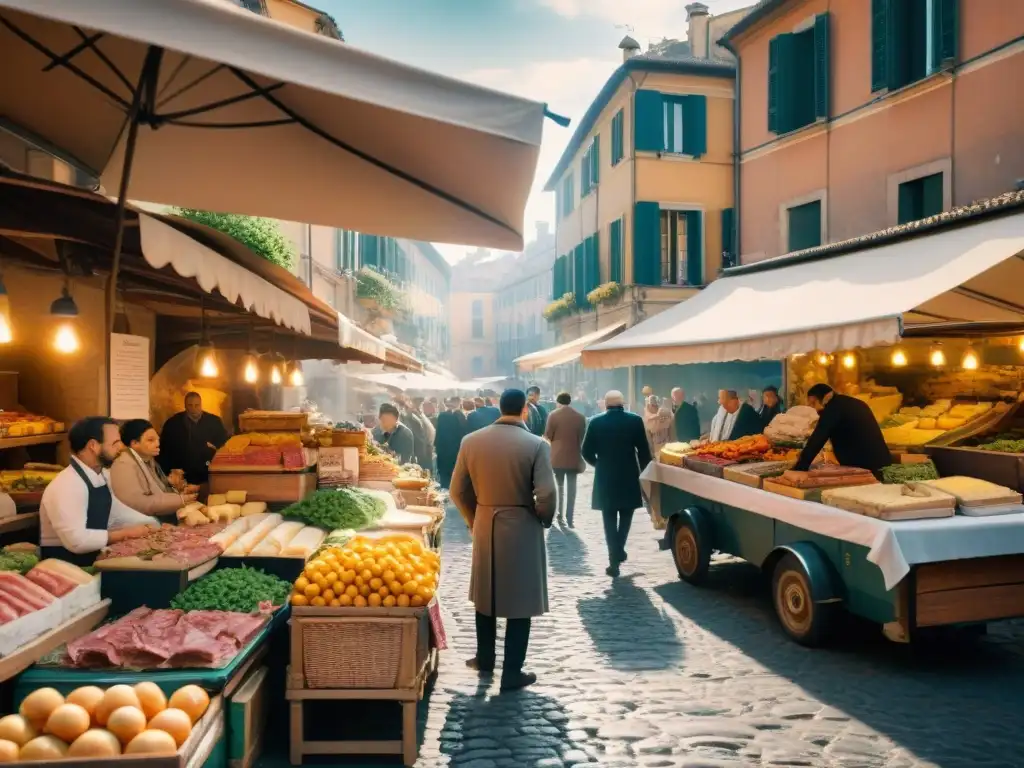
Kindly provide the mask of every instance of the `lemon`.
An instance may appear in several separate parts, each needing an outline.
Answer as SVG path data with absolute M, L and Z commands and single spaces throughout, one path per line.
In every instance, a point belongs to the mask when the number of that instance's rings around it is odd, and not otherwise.
M 345 591 L 345 595 L 352 599 L 353 599 L 359 595 L 359 590 L 357 586 L 353 585 L 349 585 Z
M 405 608 L 410 606 L 410 598 L 407 594 L 402 594 L 397 597 L 396 603 L 398 607 Z
M 320 585 L 313 583 L 307 585 L 303 591 L 304 595 L 308 598 L 313 598 L 317 597 L 320 593 Z
M 418 593 L 420 586 L 416 581 L 410 579 L 403 584 L 403 590 L 404 594 L 411 596 Z
M 382 603 L 382 599 L 380 595 L 376 593 L 372 593 L 367 597 L 367 602 L 370 607 L 380 607 Z
M 346 594 L 341 594 L 338 599 L 339 605 L 342 607 L 350 607 L 353 603 L 353 599 L 350 595 Z
M 328 585 L 332 585 L 339 580 L 339 576 L 336 572 L 332 571 L 326 575 L 325 579 Z
M 327 604 L 331 607 L 340 607 L 341 605 L 339 599 L 333 599 Z
M 374 577 L 368 582 L 371 589 L 375 591 L 379 590 L 383 586 L 383 582 L 381 578 Z
M 358 607 L 360 608 L 367 607 L 367 601 L 363 596 L 359 595 L 353 599 L 353 603 L 354 607 Z
M 334 599 L 335 595 L 334 591 L 329 588 L 324 590 L 321 595 L 325 601 L 330 601 Z
M 410 607 L 420 607 L 425 604 L 423 598 L 418 594 L 413 596 L 410 600 Z
M 354 570 L 348 569 L 341 574 L 341 581 L 346 584 L 352 584 L 355 578 L 355 574 Z
M 302 592 L 309 583 L 309 580 L 303 575 L 297 578 L 294 585 L 296 590 Z
M 364 567 L 361 571 L 359 575 L 363 580 L 364 582 L 368 582 L 374 577 L 369 567 Z
M 381 574 L 381 578 L 382 578 L 384 582 L 389 584 L 395 580 L 396 576 L 394 570 L 388 569 Z
M 359 587 L 359 593 L 363 598 L 369 595 L 371 591 L 369 585 L 365 584 Z
M 323 597 L 313 597 L 310 602 L 311 605 L 317 607 L 323 607 L 327 604 Z
M 402 594 L 403 590 L 402 582 L 395 580 L 388 583 L 388 588 L 391 593 L 396 595 Z
M 389 589 L 385 586 L 381 586 L 377 591 L 377 595 L 378 594 L 383 598 L 387 597 L 390 593 Z
M 388 608 L 393 608 L 396 604 L 396 599 L 394 595 L 389 595 L 383 598 L 382 603 L 383 607 Z
M 304 606 L 308 605 L 308 600 L 304 594 L 296 593 L 291 595 L 291 604 L 294 606 Z

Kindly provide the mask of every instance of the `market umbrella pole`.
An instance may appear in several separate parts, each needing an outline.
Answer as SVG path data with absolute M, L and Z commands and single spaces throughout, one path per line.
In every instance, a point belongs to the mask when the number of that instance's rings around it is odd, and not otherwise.
M 106 302 L 105 365 L 107 373 L 107 404 L 108 416 L 112 411 L 112 393 L 109 381 L 111 362 L 111 345 L 116 315 L 116 289 L 121 255 L 123 247 L 127 196 L 140 121 L 143 111 L 143 104 L 146 103 L 146 114 L 154 114 L 157 82 L 163 49 L 151 46 L 147 50 L 138 83 L 134 89 L 132 100 L 127 117 L 127 128 L 126 145 L 115 215 L 115 235 L 111 268 L 106 287 Z

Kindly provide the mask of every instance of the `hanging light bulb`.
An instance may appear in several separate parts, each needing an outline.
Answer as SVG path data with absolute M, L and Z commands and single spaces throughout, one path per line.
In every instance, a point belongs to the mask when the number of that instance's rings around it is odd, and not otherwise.
M 203 378 L 216 378 L 219 374 L 219 369 L 214 355 L 212 349 L 204 352 L 201 357 L 200 374 Z
M 281 365 L 276 361 L 272 364 L 270 375 L 271 384 L 276 385 L 280 385 L 282 381 Z
M 294 387 L 300 387 L 304 386 L 304 376 L 301 368 L 297 365 L 295 365 L 290 373 L 289 380 L 290 385 Z
M 6 344 L 11 343 L 13 339 L 11 322 L 10 317 L 10 309 L 8 293 L 1 274 L 0 274 L 0 344 Z
M 81 347 L 74 323 L 74 319 L 78 317 L 79 311 L 77 306 L 69 291 L 67 282 L 62 290 L 62 295 L 51 304 L 50 315 L 65 320 L 58 327 L 54 340 L 54 347 L 60 354 L 70 354 L 75 352 Z
M 855 354 L 851 352 L 847 352 L 842 356 L 841 361 L 844 368 L 848 370 L 851 370 L 855 368 L 857 364 L 857 359 Z
M 198 371 L 201 378 L 217 378 L 219 375 L 219 368 L 217 362 L 213 345 L 209 337 L 208 330 L 206 324 L 205 309 L 205 305 L 201 303 L 201 337 L 198 345 L 197 358 L 199 362 Z
M 930 352 L 929 361 L 932 366 L 938 368 L 945 366 L 947 361 L 946 356 L 942 348 L 941 344 L 936 343 L 932 348 Z
M 247 383 L 254 384 L 258 381 L 259 375 L 258 368 L 255 357 L 251 354 L 247 356 L 244 368 L 244 379 Z
M 904 367 L 908 364 L 908 360 L 906 354 L 902 349 L 897 347 L 892 353 L 891 358 L 891 363 L 893 367 Z
M 1019 339 L 1018 343 L 1018 347 L 1021 352 L 1024 352 L 1024 336 L 1023 336 Z
M 817 356 L 817 361 L 819 365 L 824 366 L 828 366 L 831 361 L 831 357 L 828 353 L 820 352 Z
M 979 358 L 972 345 L 969 344 L 962 358 L 961 363 L 962 369 L 971 371 L 977 370 L 979 366 Z

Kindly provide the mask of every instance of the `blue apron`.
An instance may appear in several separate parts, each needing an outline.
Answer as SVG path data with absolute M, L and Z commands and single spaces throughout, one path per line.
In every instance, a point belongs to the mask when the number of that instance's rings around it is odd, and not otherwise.
M 70 463 L 85 485 L 88 493 L 86 524 L 87 530 L 108 530 L 113 498 L 109 485 L 95 487 L 77 461 L 72 460 Z M 93 565 L 96 558 L 97 552 L 81 553 L 75 553 L 59 545 L 41 547 L 41 559 L 56 558 L 83 567 Z

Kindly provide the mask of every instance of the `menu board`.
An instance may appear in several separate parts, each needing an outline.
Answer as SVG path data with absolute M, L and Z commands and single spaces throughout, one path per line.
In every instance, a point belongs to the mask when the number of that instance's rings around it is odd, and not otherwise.
M 147 420 L 150 416 L 150 393 L 149 389 L 150 371 L 149 339 L 141 336 L 113 333 L 111 337 L 111 348 L 109 377 L 111 417 L 118 420 L 124 420 L 140 418 Z

